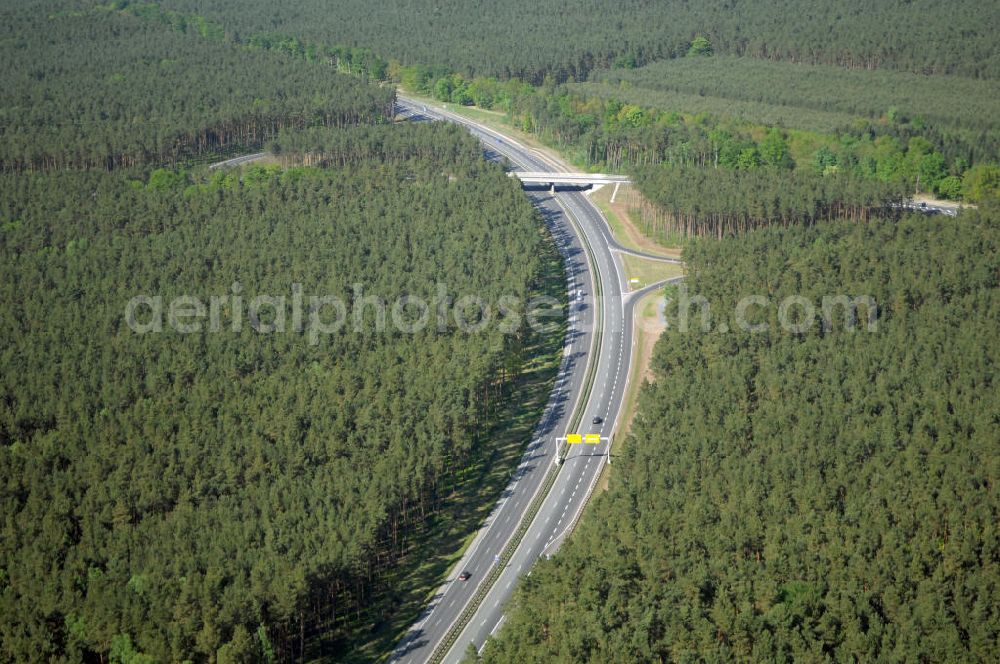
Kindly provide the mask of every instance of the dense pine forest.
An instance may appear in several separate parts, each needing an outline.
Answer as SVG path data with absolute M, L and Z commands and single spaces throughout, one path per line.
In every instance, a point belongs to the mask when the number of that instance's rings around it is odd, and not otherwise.
M 414 124 L 402 123 L 389 132 L 383 126 L 362 126 L 345 130 L 334 130 L 324 127 L 313 127 L 302 130 L 283 131 L 266 145 L 269 151 L 286 164 L 330 165 L 343 167 L 361 160 L 377 158 L 383 163 L 395 163 L 418 159 L 429 159 L 439 164 L 462 163 L 481 158 L 481 148 L 474 142 L 454 140 L 455 128 L 445 124 Z
M 402 308 L 383 326 L 378 301 L 390 308 L 401 295 L 454 302 L 471 293 L 494 304 L 502 295 L 525 303 L 547 283 L 562 281 L 546 232 L 517 184 L 484 158 L 477 142 L 457 127 L 392 125 L 393 88 L 372 84 L 377 63 L 365 50 L 327 47 L 314 59 L 274 37 L 236 38 L 208 21 L 148 7 L 28 5 L 7 10 L 0 49 L 7 56 L 0 128 L 0 492 L 0 659 L 7 661 L 291 661 L 307 657 L 366 658 L 358 653 L 389 620 L 404 623 L 420 606 L 404 603 L 428 528 L 449 521 L 455 494 L 495 457 L 496 427 L 516 414 L 530 423 L 538 415 L 517 390 L 527 363 L 539 368 L 537 332 L 496 324 L 471 332 L 454 321 L 408 330 L 412 309 Z M 212 171 L 197 164 L 233 152 L 261 149 L 269 140 L 280 157 L 242 170 Z M 344 326 L 331 325 L 339 313 L 328 297 L 352 307 Z M 196 331 L 176 325 L 193 306 Z M 544 395 L 555 367 L 538 375 Z M 483 507 L 494 497 L 483 485 Z
M 343 0 L 334 4 L 317 0 L 305 0 L 275 12 L 273 4 L 259 0 L 163 0 L 162 6 L 207 17 L 241 33 L 271 31 L 367 48 L 406 64 L 440 66 L 467 74 L 521 78 L 537 84 L 548 74 L 559 80 L 586 78 L 595 67 L 626 66 L 686 55 L 695 36 L 708 36 L 716 52 L 779 61 L 830 64 L 859 69 L 886 68 L 925 73 L 959 74 L 979 78 L 1000 78 L 1000 64 L 995 47 L 995 36 L 1000 30 L 1000 13 L 996 6 L 965 0 L 945 4 L 922 0 L 896 0 L 876 3 L 846 0 L 834 4 L 805 0 L 738 2 L 726 0 L 651 2 L 647 0 L 583 0 L 570 6 L 551 0 L 520 0 L 498 3 L 472 3 L 462 0 L 414 0 L 404 3 L 375 3 L 362 0 Z
M 413 335 L 378 329 L 374 313 L 365 314 L 363 325 L 313 339 L 309 328 L 292 328 L 291 298 L 298 283 L 304 296 L 331 295 L 350 303 L 368 295 L 391 299 L 405 293 L 433 301 L 438 283 L 448 284 L 453 299 L 471 293 L 490 300 L 508 294 L 526 299 L 540 276 L 538 223 L 528 201 L 498 167 L 485 165 L 474 139 L 455 127 L 412 127 L 405 140 L 449 153 L 388 162 L 371 155 L 337 169 L 256 167 L 245 173 L 195 177 L 156 171 L 143 183 L 125 173 L 8 174 L 1 177 L 3 338 L 0 424 L 3 526 L 0 549 L 3 657 L 21 661 L 67 654 L 106 653 L 127 640 L 159 662 L 228 653 L 229 661 L 244 661 L 270 646 L 282 660 L 299 655 L 306 623 L 342 627 L 363 604 L 378 576 L 405 551 L 418 523 L 439 508 L 520 370 L 523 335 L 503 335 L 495 325 L 475 335 L 431 326 Z M 225 298 L 221 324 L 213 333 L 207 318 L 199 333 L 136 334 L 126 326 L 125 304 L 137 294 Z M 258 295 L 282 296 L 289 302 L 285 332 L 258 333 L 240 315 L 234 295 L 243 297 L 243 310 Z
M 22 8 L 17 20 L 0 26 L 0 49 L 7 65 L 0 74 L 0 82 L 5 92 L 0 108 L 0 171 L 99 167 L 108 169 L 146 164 L 173 164 L 204 153 L 212 154 L 260 145 L 283 128 L 319 125 L 341 127 L 373 123 L 392 115 L 394 91 L 366 85 L 350 76 L 338 76 L 321 63 L 298 62 L 251 48 L 237 48 L 193 34 L 181 33 L 131 15 L 105 11 L 50 16 Z
M 668 310 L 672 324 L 658 341 L 653 361 L 655 381 L 644 386 L 634 430 L 618 448 L 608 492 L 595 500 L 574 536 L 551 561 L 541 561 L 524 583 L 498 639 L 487 645 L 482 662 L 689 661 L 993 661 L 1000 646 L 1000 541 L 997 536 L 1000 421 L 995 384 L 1000 354 L 995 340 L 1000 316 L 1000 211 L 995 206 L 950 220 L 917 216 L 862 225 L 849 222 L 759 231 L 738 239 L 692 242 L 686 253 L 689 297 L 704 296 L 712 305 L 709 329 L 702 328 L 697 304 L 688 329 L 681 329 L 678 292 Z M 819 311 L 822 297 L 871 295 L 878 308 L 873 328 L 863 306 L 856 327 L 848 327 L 839 307 L 825 326 Z M 785 331 L 778 322 L 779 303 L 787 296 L 802 296 L 816 307 L 817 318 L 797 331 Z M 768 325 L 763 332 L 743 331 L 732 318 L 740 297 L 764 294 L 771 305 L 751 307 L 747 323 Z
M 658 343 L 631 432 L 616 441 L 614 470 L 566 545 L 528 577 L 482 661 L 992 661 L 1000 650 L 1000 566 L 996 389 L 1000 226 L 1000 6 L 983 2 L 762 0 L 526 2 L 306 0 L 279 5 L 261 0 L 25 0 L 0 10 L 0 384 L 0 661 L 175 662 L 369 661 L 384 658 L 502 491 L 553 386 L 564 327 L 532 331 L 503 319 L 471 330 L 453 316 L 424 326 L 404 295 L 434 304 L 563 294 L 561 259 L 523 192 L 464 130 L 446 124 L 394 122 L 396 87 L 450 105 L 480 107 L 556 149 L 579 168 L 629 173 L 636 185 L 621 192 L 643 234 L 683 246 L 688 280 L 668 293 L 670 326 Z M 821 314 L 823 297 L 873 297 L 851 322 L 842 316 L 782 329 L 780 301 L 803 296 Z M 901 205 L 915 195 L 977 204 L 953 219 L 905 214 Z M 684 324 L 680 304 L 690 294 L 711 302 L 711 325 Z M 767 332 L 745 330 L 731 314 L 746 295 L 766 296 L 749 310 Z M 208 163 L 264 149 L 262 162 L 227 170 Z
M 456 43 L 447 31 L 435 30 L 443 42 L 423 60 L 399 54 L 418 32 L 407 24 L 408 36 L 388 44 L 367 32 L 366 21 L 351 21 L 327 28 L 333 16 L 388 12 L 377 28 L 384 37 L 393 22 L 409 17 L 418 25 L 426 16 L 408 17 L 418 5 L 386 8 L 343 5 L 321 11 L 306 2 L 276 16 L 252 3 L 232 7 L 177 1 L 164 6 L 123 0 L 77 12 L 55 13 L 54 18 L 116 14 L 190 36 L 255 52 L 268 51 L 308 63 L 314 71 L 333 68 L 365 79 L 398 81 L 408 90 L 431 95 L 443 101 L 503 111 L 515 123 L 565 152 L 582 166 L 623 171 L 655 161 L 688 162 L 688 146 L 671 158 L 661 154 L 665 146 L 678 142 L 669 125 L 685 124 L 687 133 L 706 124 L 755 139 L 773 129 L 787 131 L 794 163 L 832 166 L 860 178 L 904 183 L 920 194 L 973 201 L 1000 188 L 996 156 L 1000 151 L 1000 132 L 996 124 L 997 80 L 950 67 L 907 67 L 892 58 L 859 64 L 856 49 L 847 60 L 800 56 L 779 57 L 774 50 L 727 49 L 720 36 L 691 33 L 679 48 L 647 58 L 634 53 L 609 60 L 588 52 L 575 75 L 548 69 L 473 69 L 442 61 L 441 50 Z M 203 131 L 195 145 L 259 138 L 256 117 L 235 136 L 227 124 L 219 134 Z M 281 127 L 310 125 L 313 113 L 300 111 L 293 116 L 262 121 L 268 137 Z M 935 38 L 922 44 L 921 53 L 931 52 L 928 42 L 944 47 L 955 17 L 926 27 Z M 326 125 L 369 120 L 371 114 L 351 103 L 349 111 L 323 119 Z M 867 7 L 836 21 L 883 21 L 888 17 Z M 466 64 L 490 51 L 488 38 L 464 55 Z M 984 45 L 977 50 L 980 65 L 998 57 Z M 521 47 L 533 37 L 522 24 L 516 35 Z M 730 13 L 712 14 L 712 26 L 725 25 Z M 617 14 L 630 21 L 647 9 L 636 9 L 637 14 Z M 386 99 L 373 104 L 385 116 Z M 478 16 L 462 23 L 466 29 L 484 17 Z M 586 77 L 596 82 L 574 83 L 572 79 Z M 794 14 L 780 18 L 793 27 Z M 980 33 L 963 30 L 963 40 Z
M 900 187 L 877 181 L 863 180 L 839 174 L 825 176 L 806 172 L 800 173 L 774 169 L 737 170 L 687 167 L 672 168 L 648 167 L 637 170 L 636 189 L 645 195 L 637 198 L 641 228 L 646 235 L 666 241 L 674 237 L 708 236 L 717 238 L 744 234 L 770 225 L 787 226 L 798 224 L 807 225 L 844 219 L 862 223 L 881 217 L 896 217 L 907 192 Z
M 838 114 L 839 125 L 823 129 L 834 130 L 849 125 L 854 117 L 877 119 L 890 112 L 920 118 L 925 124 L 962 128 L 979 131 L 997 129 L 996 117 L 1000 114 L 1000 80 L 978 80 L 957 76 L 931 76 L 887 70 L 853 70 L 830 66 L 779 63 L 717 55 L 712 57 L 689 57 L 654 63 L 640 69 L 616 69 L 597 72 L 592 80 L 618 89 L 618 95 L 625 89 L 636 88 L 764 104 L 795 109 L 796 113 L 788 113 L 791 123 L 800 111 L 818 111 Z M 676 109 L 691 112 L 706 110 L 702 108 Z

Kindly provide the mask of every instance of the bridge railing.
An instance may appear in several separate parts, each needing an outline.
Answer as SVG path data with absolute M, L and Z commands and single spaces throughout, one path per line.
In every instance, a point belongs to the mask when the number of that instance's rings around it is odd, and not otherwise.
M 511 171 L 508 176 L 517 178 L 526 183 L 551 184 L 627 184 L 631 182 L 629 176 L 597 173 L 575 173 L 545 172 Z

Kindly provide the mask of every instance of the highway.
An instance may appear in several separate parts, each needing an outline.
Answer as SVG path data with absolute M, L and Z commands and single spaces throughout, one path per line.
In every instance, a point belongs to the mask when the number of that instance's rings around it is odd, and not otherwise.
M 504 606 L 520 576 L 527 574 L 538 557 L 553 554 L 575 523 L 603 469 L 623 399 L 632 356 L 633 304 L 661 283 L 628 294 L 619 250 L 642 255 L 619 246 L 601 214 L 580 191 L 556 191 L 527 187 L 526 192 L 549 226 L 566 262 L 569 299 L 569 322 L 562 365 L 546 411 L 508 487 L 460 562 L 392 654 L 391 661 L 406 664 L 432 661 L 459 662 L 469 642 L 479 648 L 502 621 Z M 482 142 L 488 159 L 507 160 L 513 168 L 536 172 L 561 172 L 565 170 L 536 151 L 476 123 L 419 102 L 399 98 L 398 110 L 412 120 L 445 120 L 462 124 Z M 569 433 L 596 433 L 602 436 L 601 444 L 562 446 L 566 459 L 556 467 L 557 439 Z M 518 530 L 534 499 L 548 486 L 552 486 L 526 530 Z M 472 616 L 466 610 L 477 596 L 481 601 Z M 578 410 L 579 425 L 571 432 L 573 414 Z M 487 592 L 484 583 L 492 576 L 497 578 Z M 457 578 L 465 570 L 472 576 L 464 582 Z M 519 545 L 511 552 L 509 546 L 520 535 Z M 558 467 L 554 481 L 548 472 Z M 587 391 L 588 375 L 593 378 Z

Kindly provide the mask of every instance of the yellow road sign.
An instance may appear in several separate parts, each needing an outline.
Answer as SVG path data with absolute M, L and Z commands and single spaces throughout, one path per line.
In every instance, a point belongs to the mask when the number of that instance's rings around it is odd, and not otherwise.
M 601 438 L 600 434 L 594 433 L 590 433 L 585 436 L 585 440 L 586 444 L 593 444 L 595 445 L 601 443 Z
M 568 444 L 572 445 L 575 444 L 579 444 L 583 443 L 581 434 L 568 434 L 566 438 Z

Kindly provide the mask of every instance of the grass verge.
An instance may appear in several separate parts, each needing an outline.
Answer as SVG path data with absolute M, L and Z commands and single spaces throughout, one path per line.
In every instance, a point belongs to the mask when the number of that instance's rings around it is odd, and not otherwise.
M 651 284 L 664 280 L 684 275 L 684 266 L 676 264 L 660 262 L 622 253 L 621 257 L 627 278 L 629 280 L 630 290 L 638 290 Z M 633 279 L 638 280 L 633 283 Z
M 652 380 L 651 362 L 654 347 L 665 327 L 660 318 L 660 305 L 664 297 L 663 289 L 659 289 L 646 295 L 636 304 L 634 332 L 634 363 L 626 389 L 618 430 L 621 435 L 627 435 L 637 409 L 639 393 L 644 380 Z
M 619 195 L 614 203 L 610 201 L 614 193 L 614 186 L 605 186 L 591 194 L 589 198 L 598 208 L 607 220 L 614 236 L 621 245 L 630 249 L 670 258 L 680 258 L 682 248 L 678 246 L 667 246 L 659 243 L 641 232 L 630 216 L 627 205 L 622 200 L 623 189 L 619 191 Z

